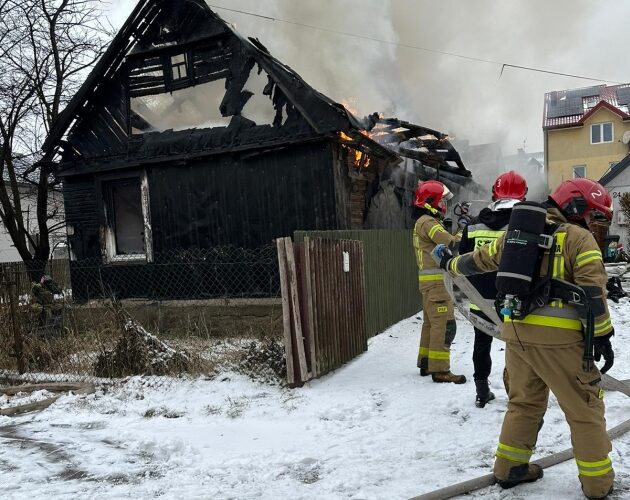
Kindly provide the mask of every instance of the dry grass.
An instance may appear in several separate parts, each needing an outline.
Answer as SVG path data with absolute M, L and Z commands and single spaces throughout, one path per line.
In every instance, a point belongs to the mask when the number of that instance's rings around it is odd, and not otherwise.
M 36 335 L 39 316 L 39 312 L 27 305 L 18 307 L 17 322 L 22 335 L 25 355 L 28 362 L 28 371 L 55 374 L 108 377 L 122 377 L 130 375 L 168 375 L 213 376 L 224 371 L 237 371 L 255 379 L 269 383 L 282 383 L 285 367 L 283 347 L 276 338 L 262 336 L 253 332 L 240 332 L 241 336 L 229 338 L 213 335 L 206 325 L 196 323 L 183 331 L 168 335 L 158 335 L 157 343 L 167 345 L 167 349 L 178 353 L 173 363 L 152 364 L 148 352 L 155 353 L 155 345 L 130 340 L 129 334 L 120 318 L 121 314 L 130 318 L 128 313 L 117 306 L 108 307 L 97 314 L 90 315 L 80 306 L 66 306 L 63 315 L 63 328 L 48 335 Z M 14 354 L 13 328 L 8 305 L 0 304 L 0 370 L 17 370 L 17 363 Z M 112 360 L 117 354 L 116 363 L 112 364 Z

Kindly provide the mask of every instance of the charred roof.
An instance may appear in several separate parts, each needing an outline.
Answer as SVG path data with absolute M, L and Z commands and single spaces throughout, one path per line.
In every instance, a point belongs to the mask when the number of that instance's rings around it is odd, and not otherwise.
M 59 160 L 64 171 L 71 171 L 79 165 L 106 169 L 114 163 L 121 168 L 144 162 L 272 146 L 329 137 L 394 164 L 406 156 L 457 175 L 471 176 L 445 134 L 395 119 L 359 119 L 343 106 L 311 87 L 292 69 L 275 58 L 259 40 L 241 36 L 202 0 L 140 0 L 82 86 L 54 124 L 43 146 L 46 161 Z M 227 126 L 206 127 L 199 125 L 180 130 L 156 129 L 128 103 L 134 99 L 150 96 L 171 95 L 185 89 L 217 81 L 225 81 L 225 93 L 219 105 L 221 116 L 229 118 Z M 243 116 L 242 109 L 253 95 L 245 86 L 249 76 L 255 73 L 267 75 L 268 81 L 262 92 L 271 102 L 275 111 L 274 119 L 263 126 Z

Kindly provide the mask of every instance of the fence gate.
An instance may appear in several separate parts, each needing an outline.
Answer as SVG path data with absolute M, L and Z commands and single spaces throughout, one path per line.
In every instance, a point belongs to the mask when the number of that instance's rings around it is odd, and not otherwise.
M 295 245 L 288 237 L 277 240 L 283 311 L 284 336 L 287 364 L 287 380 L 290 385 L 299 385 L 312 378 L 318 377 L 339 367 L 367 349 L 363 268 L 363 245 L 360 241 L 305 238 L 303 242 Z

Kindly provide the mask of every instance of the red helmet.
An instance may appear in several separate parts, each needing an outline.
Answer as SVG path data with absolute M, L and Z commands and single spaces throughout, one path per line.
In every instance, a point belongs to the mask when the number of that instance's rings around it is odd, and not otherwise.
M 420 182 L 416 190 L 416 194 L 415 205 L 420 208 L 426 209 L 435 214 L 439 211 L 442 215 L 446 215 L 446 201 L 451 199 L 453 196 L 449 189 L 441 182 L 434 180 Z
M 611 223 L 613 214 L 612 207 L 613 204 L 611 196 L 603 186 L 597 182 L 586 178 L 575 178 L 563 182 L 548 196 L 557 204 L 567 217 L 568 219 L 576 221 L 583 221 L 590 224 L 592 212 L 595 212 L 595 217 L 602 217 Z
M 520 175 L 514 171 L 509 171 L 497 177 L 492 188 L 492 201 L 496 201 L 499 199 L 514 199 L 522 201 L 524 200 L 528 190 L 526 180 Z

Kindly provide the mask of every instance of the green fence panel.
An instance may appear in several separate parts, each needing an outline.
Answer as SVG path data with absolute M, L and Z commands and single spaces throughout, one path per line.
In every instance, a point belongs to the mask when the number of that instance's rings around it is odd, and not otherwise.
M 370 337 L 382 332 L 392 325 L 418 312 L 422 307 L 418 284 L 418 272 L 412 242 L 412 230 L 337 230 L 335 231 L 296 231 L 293 236 L 296 243 L 302 242 L 304 237 L 330 239 L 359 240 L 363 242 L 364 254 L 364 270 L 367 332 Z

